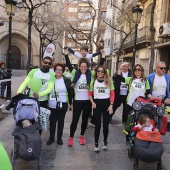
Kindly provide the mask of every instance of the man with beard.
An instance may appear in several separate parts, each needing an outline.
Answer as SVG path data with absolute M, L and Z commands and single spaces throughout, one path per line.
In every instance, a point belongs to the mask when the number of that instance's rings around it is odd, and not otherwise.
M 29 83 L 33 77 L 37 77 L 37 78 L 41 79 L 42 84 L 41 88 L 38 93 L 34 93 L 30 88 L 29 95 L 31 97 L 33 97 L 38 98 L 38 99 L 40 103 L 40 107 L 42 107 L 47 108 L 48 100 L 48 95 L 52 90 L 54 86 L 55 77 L 53 73 L 50 70 L 50 68 L 52 64 L 52 57 L 51 57 L 47 56 L 49 57 L 44 57 L 41 64 L 43 65 L 40 68 L 32 69 L 28 74 L 24 81 L 20 86 L 17 92 L 18 94 L 23 92 L 26 87 Z M 40 133 L 41 135 L 41 130 Z

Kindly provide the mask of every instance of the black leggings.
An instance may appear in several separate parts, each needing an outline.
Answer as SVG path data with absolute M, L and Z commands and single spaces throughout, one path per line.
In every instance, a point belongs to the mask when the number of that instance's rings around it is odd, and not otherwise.
M 57 136 L 57 138 L 62 138 L 63 133 L 64 123 L 65 115 L 67 110 L 63 110 L 59 111 L 53 108 L 50 108 L 51 112 L 50 117 L 50 139 L 53 140 L 54 140 L 56 129 L 56 124 L 58 120 Z
M 73 103 L 73 113 L 72 122 L 70 128 L 70 137 L 72 137 L 73 139 L 74 135 L 74 134 L 77 128 L 77 125 L 82 111 L 82 117 L 81 130 L 81 134 L 79 134 L 83 136 L 86 130 L 88 122 L 88 118 L 90 114 L 91 110 L 91 105 L 90 101 L 82 101 L 74 100 Z
M 100 103 L 94 101 L 96 104 L 96 109 L 93 109 L 94 118 L 95 124 L 95 129 L 94 133 L 95 139 L 95 144 L 98 144 L 100 132 L 101 126 L 101 118 L 103 114 L 103 131 L 104 141 L 107 142 L 108 135 L 109 131 L 109 122 L 110 116 L 108 111 L 107 111 L 110 104 L 110 100 L 108 99 L 101 99 Z

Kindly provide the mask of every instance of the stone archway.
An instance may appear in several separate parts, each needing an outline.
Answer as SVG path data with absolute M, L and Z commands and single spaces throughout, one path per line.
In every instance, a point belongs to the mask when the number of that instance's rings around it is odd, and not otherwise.
M 11 69 L 21 69 L 21 52 L 19 48 L 17 46 L 13 45 L 11 47 Z M 8 63 L 8 62 L 9 61 L 5 62 Z

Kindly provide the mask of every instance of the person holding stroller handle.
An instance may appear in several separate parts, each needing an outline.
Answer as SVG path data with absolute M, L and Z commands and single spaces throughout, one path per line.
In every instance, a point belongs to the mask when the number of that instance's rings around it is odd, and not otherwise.
M 137 97 L 141 96 L 145 97 L 146 96 L 149 98 L 153 97 L 152 96 L 150 93 L 150 88 L 149 81 L 145 78 L 144 73 L 144 69 L 142 65 L 138 64 L 135 65 L 132 71 L 132 77 L 127 77 L 125 78 L 121 76 L 122 68 L 125 65 L 123 64 L 122 63 L 117 73 L 117 77 L 116 75 L 114 81 L 118 81 L 125 82 L 128 86 L 127 102 L 126 109 L 126 122 L 128 117 L 129 112 L 133 110 L 132 105 Z M 129 146 L 129 140 L 130 139 L 126 138 L 127 145 L 127 149 Z
M 54 141 L 55 134 L 56 128 L 56 124 L 58 120 L 57 137 L 57 143 L 60 145 L 64 144 L 63 143 L 62 138 L 64 126 L 64 122 L 66 111 L 67 113 L 68 105 L 68 95 L 71 91 L 70 89 L 71 83 L 70 79 L 62 75 L 65 69 L 65 68 L 64 64 L 60 63 L 56 63 L 55 65 L 54 63 L 54 71 L 56 75 L 56 78 L 53 90 L 51 91 L 50 96 L 48 102 L 48 106 L 51 111 L 50 118 L 50 136 L 48 142 L 47 140 L 47 145 L 51 145 Z
M 114 99 L 114 86 L 112 81 L 106 70 L 103 66 L 99 66 L 96 71 L 95 73 L 94 80 L 92 80 L 90 84 L 89 97 L 92 104 L 93 113 L 95 124 L 95 130 L 94 134 L 95 140 L 95 145 L 94 152 L 99 152 L 98 142 L 100 133 L 101 123 L 101 118 L 103 114 L 103 135 L 104 133 L 103 147 L 102 147 L 104 150 L 107 149 L 107 141 L 109 130 L 108 125 L 109 127 L 109 122 L 110 114 L 112 114 L 112 110 Z M 94 96 L 94 100 L 93 98 Z
M 40 89 L 38 93 L 34 93 L 30 88 L 29 95 L 31 97 L 33 97 L 38 98 L 38 99 L 40 103 L 40 107 L 42 107 L 47 108 L 48 100 L 48 95 L 52 90 L 54 86 L 55 77 L 53 73 L 49 71 L 52 64 L 52 57 L 47 56 L 49 57 L 44 57 L 41 64 L 43 65 L 40 68 L 32 69 L 28 74 L 24 81 L 20 86 L 17 92 L 17 94 L 22 93 L 33 77 L 37 77 L 37 78 L 41 79 L 42 83 L 41 89 Z M 42 130 L 39 130 L 40 134 L 42 133 Z
M 170 77 L 169 75 L 165 73 L 166 69 L 166 65 L 165 62 L 161 61 L 159 61 L 156 65 L 155 72 L 150 74 L 146 77 L 148 79 L 150 86 L 150 92 L 154 98 L 155 97 L 156 97 L 161 99 L 165 105 L 170 105 L 170 89 L 169 91 L 170 83 Z

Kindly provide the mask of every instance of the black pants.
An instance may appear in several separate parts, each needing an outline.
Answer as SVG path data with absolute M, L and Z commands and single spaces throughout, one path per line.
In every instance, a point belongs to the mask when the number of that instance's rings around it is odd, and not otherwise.
M 94 118 L 95 124 L 95 129 L 94 133 L 95 139 L 95 144 L 98 144 L 100 134 L 101 124 L 101 118 L 103 114 L 103 131 L 104 141 L 107 141 L 109 130 L 109 120 L 110 116 L 108 111 L 107 111 L 110 104 L 110 100 L 108 99 L 104 99 L 102 100 L 102 98 L 100 103 L 94 101 L 96 104 L 96 109 L 93 109 Z M 104 100 L 106 101 L 103 102 L 103 100 Z
M 47 104 L 48 106 L 48 100 L 45 101 L 39 101 L 40 105 L 40 107 L 48 108 Z M 40 128 L 39 130 L 39 134 L 41 135 L 42 134 L 42 130 Z
M 80 135 L 84 135 L 85 132 L 87 127 L 88 122 L 88 118 L 90 114 L 91 109 L 91 105 L 90 101 L 82 101 L 74 100 L 73 103 L 73 115 L 72 122 L 70 128 L 70 137 L 72 137 L 73 139 L 74 135 L 74 134 L 77 128 L 77 125 L 82 111 L 82 116 L 81 131 Z
M 126 105 L 126 100 L 127 96 L 125 95 L 120 95 L 117 99 L 116 97 L 113 105 L 113 114 L 112 112 L 111 117 L 114 115 L 118 107 L 120 107 L 120 106 L 123 102 L 123 106 L 122 121 L 125 122 L 126 122 L 127 118 Z
M 129 114 L 133 109 L 130 105 L 126 104 L 126 108 L 127 116 L 127 118 Z M 129 141 L 129 138 L 127 134 L 126 137 L 126 141 Z M 127 119 L 126 118 L 126 120 L 127 120 Z
M 64 126 L 64 121 L 67 110 L 63 110 L 59 111 L 53 108 L 48 108 L 51 110 L 50 119 L 50 139 L 53 140 L 54 140 L 56 129 L 56 124 L 58 120 L 57 136 L 57 138 L 62 138 Z

